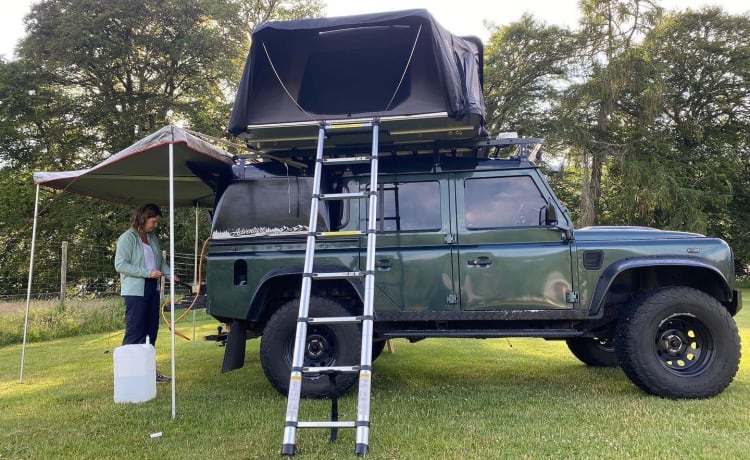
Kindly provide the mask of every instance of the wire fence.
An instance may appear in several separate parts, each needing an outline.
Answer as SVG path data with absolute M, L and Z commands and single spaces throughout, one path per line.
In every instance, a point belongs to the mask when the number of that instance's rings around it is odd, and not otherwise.
M 120 278 L 114 267 L 114 248 L 62 242 L 58 251 L 59 257 L 50 257 L 46 260 L 35 260 L 31 288 L 31 299 L 36 300 L 63 300 L 67 298 L 86 298 L 90 299 L 114 295 L 119 295 Z M 0 302 L 10 302 L 26 299 L 28 287 L 28 269 L 24 272 L 15 274 L 0 273 Z M 190 284 L 195 280 L 196 255 L 175 252 L 174 271 L 183 282 Z M 165 252 L 166 261 L 169 261 L 169 254 Z

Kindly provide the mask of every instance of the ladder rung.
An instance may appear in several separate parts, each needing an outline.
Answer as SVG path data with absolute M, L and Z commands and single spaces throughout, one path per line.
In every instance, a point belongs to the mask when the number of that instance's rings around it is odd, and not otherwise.
M 344 373 L 355 373 L 359 372 L 360 366 L 358 365 L 348 366 L 331 366 L 309 367 L 302 367 L 302 374 L 313 374 Z
M 330 122 L 325 125 L 326 130 L 347 130 L 354 129 L 371 128 L 374 124 L 370 121 L 345 121 L 343 122 Z
M 343 237 L 366 235 L 367 233 L 366 231 L 356 230 L 352 230 L 348 231 L 333 231 L 317 232 L 315 236 L 322 237 L 330 237 L 328 238 Z
M 345 193 L 338 193 L 320 194 L 318 198 L 321 200 L 333 200 L 356 199 L 361 199 L 369 197 L 369 192 L 349 192 Z
M 308 317 L 308 323 L 323 324 L 345 324 L 358 323 L 362 321 L 362 316 L 346 316 L 342 317 Z
M 356 428 L 356 421 L 300 421 L 296 423 L 298 428 Z
M 362 271 L 351 271 L 349 272 L 330 272 L 312 273 L 312 277 L 315 279 L 339 279 L 356 278 L 360 278 L 366 275 L 366 273 Z
M 356 164 L 369 163 L 372 157 L 369 156 L 357 156 L 353 157 L 347 157 L 329 158 L 325 158 L 320 161 L 325 164 Z

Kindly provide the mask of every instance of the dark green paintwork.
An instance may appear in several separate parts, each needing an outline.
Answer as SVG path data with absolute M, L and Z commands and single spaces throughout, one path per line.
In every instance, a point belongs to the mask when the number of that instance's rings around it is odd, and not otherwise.
M 381 182 L 435 181 L 439 183 L 439 196 L 424 197 L 424 206 L 440 206 L 440 228 L 419 231 L 380 233 L 377 238 L 375 312 L 441 312 L 504 311 L 587 311 L 591 308 L 598 283 L 606 282 L 607 268 L 625 260 L 662 258 L 695 260 L 702 274 L 712 272 L 724 286 L 718 289 L 730 292 L 735 288 L 731 249 L 721 240 L 694 234 L 635 227 L 605 227 L 574 230 L 572 239 L 565 238 L 564 228 L 572 228 L 572 222 L 537 168 L 512 162 L 496 161 L 497 167 L 424 174 L 385 174 Z M 249 317 L 251 303 L 262 285 L 281 272 L 292 271 L 298 275 L 304 262 L 305 235 L 257 238 L 212 241 L 208 258 L 209 313 L 224 319 L 256 319 L 261 306 Z M 539 195 L 537 202 L 549 202 L 558 218 L 558 225 L 544 225 L 526 218 L 522 226 L 479 229 L 467 228 L 464 198 L 465 180 L 475 178 L 500 178 L 525 176 L 533 181 L 532 192 Z M 366 244 L 364 236 L 339 242 L 317 242 L 316 263 L 339 267 L 343 270 L 364 269 Z M 351 201 L 343 214 L 344 230 L 366 229 L 365 201 Z M 602 251 L 603 257 L 600 269 L 585 269 L 583 262 L 583 251 Z M 347 190 L 365 190 L 369 177 L 364 175 L 347 178 Z M 242 260 L 247 264 L 247 283 L 240 284 L 235 281 L 235 263 Z M 544 215 L 544 209 L 527 210 L 527 216 Z M 511 212 L 515 203 L 507 203 L 509 211 L 492 212 Z

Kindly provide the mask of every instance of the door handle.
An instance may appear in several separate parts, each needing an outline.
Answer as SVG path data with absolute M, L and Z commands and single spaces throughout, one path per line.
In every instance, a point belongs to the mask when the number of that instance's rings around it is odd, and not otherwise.
M 388 259 L 379 259 L 376 263 L 376 267 L 378 270 L 382 270 L 384 271 L 389 270 L 392 266 L 392 262 Z
M 487 256 L 480 256 L 475 259 L 469 260 L 468 261 L 468 265 L 473 266 L 478 266 L 483 267 L 488 266 L 492 264 L 492 260 Z

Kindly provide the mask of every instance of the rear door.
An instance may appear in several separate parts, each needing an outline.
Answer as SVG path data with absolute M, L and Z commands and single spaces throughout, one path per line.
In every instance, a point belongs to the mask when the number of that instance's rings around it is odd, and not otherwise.
M 450 242 L 450 217 L 449 206 L 451 202 L 448 181 L 432 175 L 386 175 L 379 177 L 377 236 L 377 246 L 375 268 L 375 311 L 425 311 L 448 310 L 457 308 L 457 299 L 454 293 L 454 264 L 452 258 L 456 249 Z M 360 214 L 360 229 L 366 229 L 366 212 Z M 361 267 L 365 267 L 365 243 L 361 255 Z
M 568 293 L 573 290 L 570 244 L 562 239 L 560 229 L 544 224 L 544 215 L 551 193 L 535 174 L 535 170 L 514 170 L 510 171 L 487 171 L 457 173 L 455 183 L 458 255 L 457 267 L 461 309 L 468 310 L 570 309 L 573 305 L 567 302 Z M 556 209 L 558 216 L 562 216 L 561 209 Z

